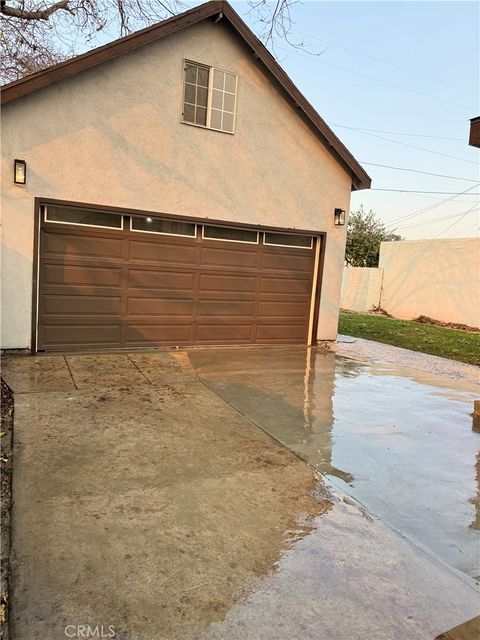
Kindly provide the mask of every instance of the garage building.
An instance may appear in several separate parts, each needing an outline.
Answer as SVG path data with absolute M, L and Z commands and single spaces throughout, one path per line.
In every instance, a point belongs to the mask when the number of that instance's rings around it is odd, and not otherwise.
M 349 209 L 350 190 L 370 187 L 369 177 L 230 6 L 224 2 L 210 2 L 168 20 L 5 86 L 2 95 L 3 250 L 2 255 L 2 348 L 30 349 L 34 352 L 227 344 L 306 344 L 335 339 L 346 232 L 343 213 Z

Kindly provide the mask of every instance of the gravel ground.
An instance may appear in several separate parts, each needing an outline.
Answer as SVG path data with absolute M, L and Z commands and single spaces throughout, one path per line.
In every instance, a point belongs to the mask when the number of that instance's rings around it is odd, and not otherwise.
M 438 375 L 465 380 L 478 384 L 480 383 L 480 368 L 473 365 L 435 356 L 369 340 L 339 334 L 334 349 L 338 355 L 364 360 L 381 361 Z

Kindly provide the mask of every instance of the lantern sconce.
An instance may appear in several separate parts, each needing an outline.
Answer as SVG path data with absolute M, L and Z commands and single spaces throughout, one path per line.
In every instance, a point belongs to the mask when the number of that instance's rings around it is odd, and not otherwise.
M 335 226 L 341 226 L 345 225 L 345 214 L 346 214 L 345 210 L 344 210 L 340 208 L 335 208 L 334 211 L 334 222 Z
M 16 159 L 14 161 L 14 184 L 25 185 L 26 183 L 26 163 L 24 160 Z

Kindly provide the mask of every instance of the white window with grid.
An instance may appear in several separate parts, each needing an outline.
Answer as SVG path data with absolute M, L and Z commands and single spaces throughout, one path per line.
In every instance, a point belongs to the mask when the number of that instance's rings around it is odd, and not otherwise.
M 209 128 L 228 133 L 234 133 L 238 76 L 235 74 L 189 61 L 185 61 L 183 116 L 183 122 Z

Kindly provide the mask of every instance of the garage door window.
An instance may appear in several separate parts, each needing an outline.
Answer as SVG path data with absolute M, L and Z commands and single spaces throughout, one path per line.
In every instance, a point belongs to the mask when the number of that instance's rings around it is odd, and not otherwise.
M 292 234 L 274 233 L 265 233 L 264 238 L 264 244 L 269 245 L 274 245 L 288 247 L 294 247 L 311 249 L 313 245 L 313 240 L 312 236 L 308 236 Z
M 258 234 L 256 231 L 233 228 L 210 226 L 203 226 L 203 238 L 208 239 L 235 242 L 249 243 L 258 244 Z
M 159 234 L 179 236 L 196 237 L 196 225 L 192 223 L 146 217 L 131 217 L 131 230 L 147 233 L 155 233 Z
M 45 209 L 45 221 L 50 222 L 64 224 L 110 228 L 123 229 L 123 215 L 112 214 L 98 211 L 77 208 L 48 205 Z

